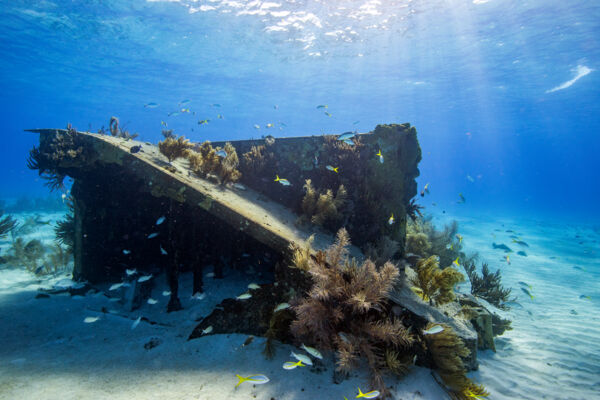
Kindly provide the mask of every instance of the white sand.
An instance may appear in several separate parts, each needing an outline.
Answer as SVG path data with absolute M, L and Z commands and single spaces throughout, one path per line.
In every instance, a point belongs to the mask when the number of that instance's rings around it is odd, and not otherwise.
M 63 277 L 40 279 L 20 270 L 1 270 L 0 278 L 0 399 L 253 399 L 353 399 L 358 385 L 365 391 L 366 371 L 361 369 L 350 379 L 338 385 L 332 383 L 333 361 L 326 355 L 325 372 L 317 373 L 307 368 L 285 371 L 280 367 L 289 357 L 291 346 L 279 344 L 275 359 L 267 361 L 261 353 L 265 339 L 257 338 L 248 347 L 240 347 L 247 335 L 212 335 L 190 341 L 186 339 L 200 319 L 224 298 L 242 294 L 253 278 L 234 271 L 227 271 L 225 280 L 205 279 L 206 299 L 190 299 L 192 275 L 182 274 L 180 295 L 185 310 L 169 314 L 165 312 L 167 298 L 161 295 L 167 288 L 164 276 L 155 277 L 157 283 L 152 295 L 159 303 L 128 313 L 102 295 L 89 294 L 83 297 L 61 295 L 35 300 L 38 287 L 48 287 Z M 540 225 L 532 221 L 521 222 L 463 218 L 459 220 L 467 251 L 476 248 L 493 269 L 502 268 L 504 284 L 513 288 L 523 306 L 505 314 L 513 320 L 513 330 L 496 339 L 497 352 L 479 352 L 480 370 L 471 375 L 490 390 L 492 399 L 592 399 L 600 393 L 600 344 L 598 234 L 584 228 Z M 447 399 L 425 368 L 414 368 L 411 374 L 400 382 L 391 378 L 386 381 L 394 386 L 393 399 Z M 529 245 L 526 258 L 511 253 L 512 266 L 502 261 L 502 251 L 491 249 L 491 242 L 504 243 L 516 251 L 521 249 L 507 238 L 510 233 L 493 231 L 497 228 L 515 230 Z M 235 390 L 236 375 L 265 374 L 272 380 L 264 385 L 244 384 Z M 535 298 L 532 302 L 519 290 L 518 280 L 532 284 Z M 171 326 L 151 325 L 144 321 L 133 331 L 130 324 L 139 316 Z M 152 338 L 158 338 L 162 344 L 147 351 L 143 346 Z M 115 310 L 128 318 L 98 312 L 103 307 Z M 102 316 L 97 322 L 88 325 L 82 321 L 89 316 Z M 47 239 L 52 237 L 49 226 L 43 228 L 48 232 L 38 232 Z M 592 301 L 579 299 L 580 294 L 592 295 Z M 587 271 L 575 271 L 574 265 L 583 266 Z M 577 232 L 583 238 L 578 240 L 572 239 Z M 587 240 L 588 244 L 578 245 L 579 240 Z M 573 308 L 579 315 L 569 314 Z
M 492 394 L 489 399 L 571 399 L 576 400 L 600 398 L 600 235 L 589 227 L 582 227 L 520 219 L 501 219 L 482 216 L 475 218 L 459 218 L 459 231 L 464 237 L 465 251 L 469 253 L 477 251 L 493 271 L 500 268 L 504 285 L 511 288 L 523 308 L 515 307 L 503 315 L 512 320 L 513 330 L 496 339 L 497 352 L 487 351 L 477 353 L 481 368 L 472 376 L 487 387 Z M 492 242 L 504 243 L 514 251 L 510 256 L 511 265 L 506 264 L 503 251 L 492 248 Z M 518 281 L 524 281 L 532 286 L 533 301 L 521 290 Z M 528 244 L 528 248 L 511 242 L 513 233 Z M 518 250 L 525 250 L 527 257 L 516 255 Z M 593 300 L 579 299 L 581 294 L 590 296 Z M 585 271 L 576 270 L 574 266 L 584 267 Z M 573 309 L 578 315 L 571 314 Z
M 83 296 L 55 295 L 48 298 L 34 299 L 38 288 L 51 286 L 66 276 L 41 279 L 21 270 L 1 270 L 0 275 L 0 389 L 0 399 L 158 399 L 162 400 L 177 399 L 332 399 L 355 398 L 358 386 L 368 391 L 366 370 L 360 370 L 350 379 L 338 385 L 332 383 L 334 365 L 330 355 L 325 354 L 325 371 L 319 373 L 303 367 L 290 371 L 283 370 L 282 363 L 293 360 L 289 355 L 291 350 L 300 351 L 288 345 L 278 345 L 275 358 L 267 361 L 261 353 L 265 339 L 257 337 L 249 346 L 241 347 L 248 335 L 234 334 L 212 335 L 189 341 L 188 337 L 201 318 L 207 315 L 223 299 L 245 293 L 253 277 L 226 269 L 224 280 L 205 278 L 206 299 L 191 299 L 192 274 L 182 274 L 180 281 L 180 297 L 184 310 L 172 313 L 165 312 L 168 299 L 161 292 L 168 289 L 164 275 L 157 276 L 152 297 L 160 302 L 154 305 L 145 304 L 141 309 L 128 313 L 116 302 L 111 302 L 102 293 Z M 391 378 L 387 381 L 395 386 L 395 398 L 410 399 L 442 399 L 445 394 L 434 381 L 427 369 L 415 367 L 412 373 L 400 382 Z M 236 375 L 266 374 L 271 381 L 263 385 L 243 384 L 236 389 Z M 139 315 L 169 326 L 151 325 L 143 321 L 132 331 L 131 324 Z M 152 338 L 158 338 L 162 343 L 149 351 L 143 347 Z M 129 318 L 97 312 L 103 308 L 115 310 Z M 83 323 L 85 317 L 102 316 L 96 323 Z M 51 234 L 44 232 L 44 238 L 51 238 Z

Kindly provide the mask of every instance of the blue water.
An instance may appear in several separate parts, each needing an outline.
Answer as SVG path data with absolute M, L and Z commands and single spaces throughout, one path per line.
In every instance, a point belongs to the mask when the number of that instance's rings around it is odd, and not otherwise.
M 600 297 L 598 243 L 600 216 L 600 2 L 591 0 L 278 0 L 262 1 L 226 0 L 78 0 L 36 1 L 6 0 L 0 3 L 0 109 L 2 125 L 0 200 L 50 195 L 42 180 L 26 167 L 26 157 L 39 135 L 22 132 L 28 128 L 65 128 L 68 122 L 81 131 L 106 128 L 112 115 L 144 141 L 161 141 L 161 122 L 194 141 L 329 134 L 355 130 L 366 133 L 381 123 L 410 123 L 416 127 L 423 154 L 418 181 L 420 191 L 428 182 L 431 195 L 418 199 L 439 225 L 458 218 L 468 253 L 477 251 L 493 270 L 501 268 L 503 280 L 524 305 L 508 313 L 515 329 L 496 339 L 498 352 L 479 352 L 480 368 L 472 377 L 492 391 L 491 399 L 591 398 L 598 393 L 600 369 L 598 301 Z M 55 284 L 52 277 L 39 278 L 18 269 L 5 269 L 0 276 L 0 320 L 12 329 L 0 329 L 1 363 L 12 376 L 10 385 L 0 381 L 0 398 L 11 398 L 12 393 L 49 393 L 47 398 L 68 398 L 83 393 L 89 398 L 131 398 L 125 387 L 140 398 L 161 398 L 170 393 L 189 393 L 188 399 L 235 385 L 234 372 L 268 372 L 290 397 L 323 396 L 321 385 L 339 398 L 350 394 L 360 379 L 333 386 L 330 374 L 303 373 L 289 381 L 277 378 L 283 358 L 266 362 L 255 345 L 243 360 L 231 356 L 245 338 L 232 335 L 231 343 L 212 336 L 204 341 L 186 341 L 196 317 L 204 316 L 224 298 L 240 295 L 248 282 L 230 279 L 207 284 L 208 298 L 204 303 L 182 296 L 186 313 L 174 317 L 146 304 L 141 312 L 176 328 L 141 325 L 132 332 L 129 319 L 100 321 L 93 329 L 81 322 L 95 306 L 114 307 L 98 297 L 35 299 L 37 287 Z M 514 230 L 529 243 L 528 256 L 511 255 L 512 265 L 490 243 L 512 243 L 509 234 Z M 402 383 L 423 393 L 423 398 L 439 399 L 437 386 L 422 387 L 431 374 L 422 368 Z M 165 338 L 159 354 L 142 352 L 143 345 L 152 334 Z M 184 370 L 212 373 L 217 365 L 221 377 L 175 377 L 169 374 Z M 50 243 L 55 239 L 51 227 L 45 226 L 31 234 Z M 519 281 L 531 283 L 537 300 L 522 296 Z M 168 289 L 162 276 L 153 296 L 165 303 L 160 291 Z M 168 113 L 188 107 L 191 112 L 168 117 Z M 9 238 L 3 238 L 2 256 L 8 252 Z M 63 213 L 43 215 L 55 223 Z M 132 347 L 122 354 L 123 341 Z M 467 202 L 457 203 L 461 193 Z M 127 314 L 133 320 L 143 314 Z
M 0 195 L 45 194 L 46 190 L 25 165 L 26 152 L 38 139 L 21 131 L 28 127 L 63 127 L 69 122 L 81 130 L 97 130 L 115 114 L 146 141 L 159 141 L 162 121 L 193 140 L 239 139 L 263 135 L 286 136 L 372 130 L 377 123 L 408 122 L 417 127 L 423 152 L 420 186 L 430 181 L 431 200 L 449 212 L 476 212 L 511 215 L 538 215 L 547 218 L 598 220 L 600 129 L 600 3 L 591 1 L 277 1 L 273 2 L 193 1 L 11 1 L 0 5 L 0 85 L 4 143 L 0 161 L 4 176 Z M 167 116 L 185 98 L 196 115 Z M 565 89 L 548 92 L 577 76 L 577 66 L 593 70 Z M 318 104 L 328 104 L 331 118 L 315 108 Z M 468 203 L 457 207 L 458 193 L 462 191 Z M 197 126 L 197 119 L 212 119 L 208 125 Z M 149 101 L 160 104 L 156 109 L 144 108 Z M 266 123 L 275 123 L 275 129 L 265 129 Z M 287 124 L 280 131 L 278 121 Z

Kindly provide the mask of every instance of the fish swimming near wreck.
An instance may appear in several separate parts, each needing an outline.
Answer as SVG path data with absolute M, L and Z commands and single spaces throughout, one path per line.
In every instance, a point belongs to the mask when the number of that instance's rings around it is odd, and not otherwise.
M 283 369 L 290 370 L 292 370 L 298 367 L 302 367 L 306 366 L 301 362 L 303 361 L 298 361 L 296 362 L 285 362 L 283 365 Z
M 322 354 L 316 349 L 312 347 L 307 346 L 303 344 L 301 345 L 302 349 L 303 349 L 312 356 L 318 359 L 321 359 L 322 361 L 323 357 Z
M 493 249 L 498 249 L 502 250 L 506 252 L 512 252 L 512 251 L 509 247 L 502 243 L 500 244 L 492 243 Z
M 534 298 L 534 297 L 531 293 L 527 288 L 521 287 L 521 289 L 525 294 L 529 296 L 532 301 Z
M 281 185 L 285 186 L 289 186 L 292 184 L 286 179 L 284 178 L 280 178 L 277 174 L 275 180 L 275 182 L 279 182 Z
M 305 364 L 308 365 L 312 366 L 313 365 L 312 361 L 309 356 L 308 356 L 304 354 L 298 354 L 292 351 L 290 355 L 296 359 L 296 360 L 300 361 Z
M 377 398 L 380 394 L 380 392 L 376 390 L 371 391 L 364 393 L 362 392 L 360 388 L 358 388 L 358 395 L 355 397 L 358 398 L 373 399 Z
M 443 326 L 439 325 L 435 325 L 428 329 L 423 331 L 423 335 L 433 335 L 441 332 L 444 330 Z
M 237 374 L 236 375 L 239 381 L 235 387 L 239 387 L 242 383 L 247 382 L 254 384 L 264 384 L 269 382 L 269 378 L 266 376 L 261 374 L 257 375 L 252 375 L 247 377 L 243 377 Z

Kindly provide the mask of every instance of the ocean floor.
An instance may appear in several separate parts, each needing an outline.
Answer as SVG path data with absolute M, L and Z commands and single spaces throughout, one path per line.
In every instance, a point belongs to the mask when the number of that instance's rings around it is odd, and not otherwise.
M 512 330 L 495 339 L 497 353 L 487 350 L 478 352 L 479 370 L 472 375 L 476 381 L 483 383 L 491 393 L 490 399 L 548 399 L 577 400 L 598 398 L 600 394 L 600 231 L 591 227 L 544 222 L 522 218 L 512 219 L 484 216 L 470 217 L 454 217 L 435 218 L 436 226 L 449 222 L 451 218 L 458 221 L 466 253 L 478 252 L 482 261 L 488 262 L 491 271 L 501 270 L 503 286 L 512 288 L 512 294 L 521 306 L 515 306 L 508 312 L 496 311 L 504 317 L 512 320 Z M 504 257 L 505 252 L 493 248 L 492 243 L 505 244 L 514 251 L 509 254 L 510 266 Z M 531 285 L 532 299 L 522 291 L 519 281 Z M 516 235 L 530 247 L 512 242 L 511 235 Z M 462 289 L 468 292 L 468 282 Z M 527 255 L 518 255 L 521 250 Z
M 216 399 L 353 399 L 359 386 L 366 391 L 366 370 L 359 371 L 341 384 L 332 384 L 333 361 L 328 354 L 319 368 L 298 368 L 287 372 L 281 364 L 292 359 L 289 355 L 294 346 L 278 345 L 275 358 L 267 361 L 262 354 L 264 339 L 256 338 L 250 345 L 242 346 L 248 336 L 239 334 L 207 335 L 199 339 L 187 340 L 194 327 L 222 300 L 246 292 L 248 283 L 256 282 L 252 276 L 233 270 L 224 270 L 224 280 L 205 278 L 206 298 L 191 298 L 191 274 L 180 276 L 180 297 L 184 310 L 167 314 L 165 310 L 168 299 L 162 292 L 168 289 L 165 276 L 157 275 L 151 297 L 157 301 L 130 313 L 104 293 L 109 290 L 72 297 L 66 293 L 37 299 L 38 289 L 70 284 L 66 274 L 41 279 L 23 270 L 1 269 L 0 277 L 0 399 Z M 512 288 L 521 306 L 503 314 L 513 320 L 513 330 L 496 339 L 497 353 L 489 351 L 479 352 L 480 369 L 470 375 L 491 391 L 490 399 L 592 399 L 600 393 L 600 266 L 599 233 L 584 227 L 546 224 L 534 221 L 481 218 L 457 218 L 467 252 L 476 250 L 492 269 L 501 268 L 505 285 Z M 448 397 L 434 381 L 428 369 L 416 367 L 403 380 L 394 382 L 393 399 L 443 399 Z M 266 374 L 271 381 L 263 385 L 243 384 L 236 389 L 237 375 Z M 53 236 L 51 225 L 45 225 L 28 235 L 50 240 Z M 492 243 L 504 243 L 513 249 L 508 266 L 501 250 L 493 249 Z M 523 281 L 532 286 L 533 301 L 521 291 L 518 281 Z M 530 246 L 523 249 L 508 238 L 513 233 Z M 86 317 L 100 317 L 96 322 L 84 323 Z M 0 243 L 3 255 L 8 244 L 6 240 Z M 131 328 L 138 317 L 143 317 L 136 327 Z M 468 284 L 462 284 L 460 289 L 468 291 Z M 44 214 L 54 220 L 61 216 Z M 526 256 L 516 255 L 522 249 Z

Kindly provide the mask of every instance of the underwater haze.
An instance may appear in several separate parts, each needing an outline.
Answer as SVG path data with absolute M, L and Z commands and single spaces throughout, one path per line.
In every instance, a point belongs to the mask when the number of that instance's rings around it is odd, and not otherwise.
M 420 183 L 430 182 L 432 201 L 450 210 L 462 192 L 471 212 L 598 221 L 600 130 L 600 4 L 592 1 L 504 0 L 474 1 L 227 1 L 11 1 L 0 6 L 0 81 L 5 138 L 2 167 L 5 174 L 2 196 L 46 192 L 23 162 L 37 135 L 22 133 L 24 128 L 65 127 L 68 122 L 78 129 L 97 131 L 113 114 L 145 140 L 158 141 L 162 122 L 194 141 L 238 139 L 271 134 L 276 137 L 372 130 L 377 123 L 409 122 L 417 128 L 423 153 Z M 196 115 L 166 116 L 185 98 Z M 331 118 L 314 107 L 327 103 Z M 197 125 L 198 119 L 211 119 L 209 124 Z M 157 108 L 144 108 L 147 103 L 157 103 Z M 277 124 L 273 129 L 265 129 L 267 123 Z
M 281 400 L 375 398 L 397 400 L 576 400 L 600 398 L 600 28 L 599 0 L 7 0 L 0 2 L 0 112 L 3 122 L 0 195 L 0 399 Z M 154 145 L 167 142 L 167 129 L 196 143 L 212 141 L 211 156 L 187 150 L 176 156 Z M 120 135 L 119 128 L 139 135 L 136 143 Z M 67 130 L 40 134 L 24 130 L 45 128 Z M 120 123 L 114 134 L 108 125 L 113 115 Z M 351 263 L 344 249 L 360 259 Z M 345 227 L 353 246 L 344 242 Z M 315 136 L 296 141 L 283 138 Z

